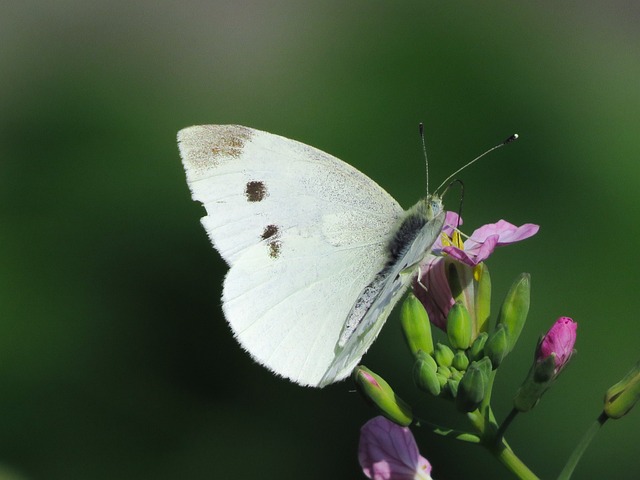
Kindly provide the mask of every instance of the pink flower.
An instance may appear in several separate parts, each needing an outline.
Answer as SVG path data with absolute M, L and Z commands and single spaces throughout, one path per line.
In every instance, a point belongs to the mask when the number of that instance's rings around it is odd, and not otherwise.
M 402 427 L 388 420 L 384 417 L 378 416 L 368 421 L 361 429 L 358 457 L 361 466 L 365 475 L 372 480 L 432 480 L 430 475 L 431 466 L 427 460 L 419 454 L 418 447 L 410 430 L 406 427 Z
M 520 241 L 535 235 L 539 229 L 539 226 L 534 224 L 525 224 L 519 227 L 500 219 L 497 223 L 485 225 L 474 231 L 470 237 L 464 243 L 463 249 L 456 246 L 444 246 L 443 252 L 455 259 L 472 267 L 487 259 L 492 254 L 496 247 L 506 245 Z
M 527 224 L 517 227 L 503 220 L 480 227 L 466 241 L 462 242 L 460 233 L 455 229 L 463 222 L 454 212 L 447 212 L 443 235 L 437 240 L 432 249 L 432 253 L 420 268 L 420 285 L 414 285 L 414 294 L 421 300 L 427 311 L 431 323 L 446 331 L 446 320 L 449 310 L 457 300 L 462 300 L 473 319 L 476 333 L 483 330 L 486 319 L 475 317 L 475 305 L 479 294 L 477 281 L 479 271 L 473 269 L 489 257 L 496 247 L 510 244 L 533 236 L 539 229 L 539 225 Z M 455 278 L 451 278 L 451 273 L 455 271 Z M 455 291 L 455 299 L 451 289 Z
M 577 323 L 568 317 L 560 317 L 543 338 L 537 352 L 536 359 L 539 362 L 543 361 L 551 355 L 555 355 L 555 375 L 557 375 L 568 362 L 573 354 L 577 333 Z

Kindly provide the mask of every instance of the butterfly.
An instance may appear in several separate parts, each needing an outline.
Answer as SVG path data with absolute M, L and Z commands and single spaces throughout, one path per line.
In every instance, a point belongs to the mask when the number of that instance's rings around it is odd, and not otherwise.
M 428 195 L 406 211 L 374 181 L 350 165 L 322 151 L 294 140 L 247 127 L 234 125 L 203 125 L 185 128 L 178 133 L 178 146 L 193 199 L 204 204 L 206 214 L 201 221 L 214 246 L 230 267 L 224 281 L 222 300 L 224 315 L 240 345 L 260 364 L 300 385 L 322 387 L 347 377 L 374 341 L 393 308 L 417 276 L 419 264 L 425 259 L 443 228 L 445 217 L 441 197 Z

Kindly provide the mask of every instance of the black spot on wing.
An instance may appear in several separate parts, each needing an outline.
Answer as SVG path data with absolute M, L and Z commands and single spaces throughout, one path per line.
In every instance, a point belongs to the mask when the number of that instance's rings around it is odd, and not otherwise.
M 264 241 L 270 238 L 276 236 L 276 238 L 279 234 L 279 230 L 277 226 L 275 225 L 267 225 L 265 228 L 261 237 Z
M 278 226 L 271 224 L 265 227 L 261 236 L 261 239 L 267 241 L 266 243 L 268 250 L 269 256 L 272 258 L 278 258 L 281 250 L 280 231 Z
M 260 202 L 266 197 L 267 193 L 266 185 L 260 181 L 249 181 L 246 185 L 245 190 L 245 194 L 248 202 Z

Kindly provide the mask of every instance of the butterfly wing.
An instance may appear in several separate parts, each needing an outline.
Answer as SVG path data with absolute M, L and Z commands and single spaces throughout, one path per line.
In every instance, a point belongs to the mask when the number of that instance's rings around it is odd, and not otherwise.
M 370 287 L 373 294 L 360 306 L 362 310 L 361 319 L 348 330 L 345 328 L 337 345 L 334 359 L 320 385 L 331 383 L 330 379 L 341 372 L 353 370 L 368 347 L 375 340 L 387 318 L 408 287 L 415 279 L 419 265 L 429 253 L 444 225 L 445 213 L 441 212 L 421 228 L 402 256 L 398 258 L 396 262 L 388 266 L 374 280 Z
M 223 288 L 223 310 L 236 338 L 255 360 L 274 372 L 300 384 L 315 386 L 340 380 L 351 372 L 344 369 L 337 371 L 329 379 L 327 372 L 335 359 L 335 348 L 347 317 L 362 291 L 385 266 L 389 241 L 404 213 L 396 201 L 374 182 L 354 168 L 334 157 L 304 144 L 275 135 L 245 127 L 208 125 L 185 128 L 178 133 L 179 148 L 193 198 L 203 203 L 207 213 L 202 222 L 214 246 L 230 266 Z M 360 357 L 370 345 L 366 345 L 359 349 Z

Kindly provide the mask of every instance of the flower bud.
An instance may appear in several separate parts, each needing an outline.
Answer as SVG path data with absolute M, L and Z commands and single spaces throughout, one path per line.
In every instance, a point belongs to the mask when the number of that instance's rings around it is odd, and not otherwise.
M 458 409 L 463 412 L 470 412 L 478 408 L 485 395 L 485 390 L 488 380 L 478 366 L 474 361 L 469 367 L 463 377 L 459 382 L 455 404 Z
M 554 375 L 558 374 L 568 362 L 574 352 L 574 348 L 576 337 L 577 323 L 568 317 L 560 317 L 544 337 L 540 345 L 537 356 L 541 360 L 551 355 L 555 355 L 555 368 Z
M 497 324 L 505 324 L 508 341 L 508 353 L 512 350 L 523 328 L 528 313 L 530 301 L 530 275 L 523 272 L 511 287 L 501 307 L 498 315 Z
M 446 345 L 439 343 L 435 345 L 434 353 L 434 357 L 438 365 L 440 366 L 451 367 L 454 355 L 453 351 Z
M 439 395 L 441 391 L 440 381 L 436 375 L 437 366 L 435 360 L 429 355 L 422 351 L 419 351 L 417 360 L 414 364 L 413 375 L 414 381 L 418 388 L 435 396 Z
M 481 332 L 478 336 L 473 343 L 467 353 L 470 361 L 476 361 L 481 359 L 484 355 L 484 347 L 488 338 L 488 332 Z
M 504 324 L 498 324 L 495 331 L 489 337 L 484 347 L 484 353 L 490 360 L 494 369 L 498 368 L 508 353 L 509 343 L 508 341 L 506 328 Z
M 453 348 L 458 349 L 465 350 L 470 347 L 472 339 L 472 329 L 473 327 L 471 317 L 467 309 L 462 303 L 456 302 L 450 310 L 447 317 L 447 333 L 450 344 Z
M 353 373 L 354 379 L 359 390 L 362 395 L 376 406 L 385 417 L 399 425 L 406 426 L 410 424 L 413 420 L 411 407 L 398 397 L 386 381 L 376 374 L 364 366 L 357 366 Z
M 521 412 L 526 412 L 532 409 L 538 402 L 541 396 L 551 387 L 562 370 L 566 365 L 574 352 L 573 348 L 576 340 L 577 323 L 567 317 L 560 317 L 537 345 L 534 362 L 527 377 L 519 389 L 514 400 L 514 407 Z
M 622 380 L 609 388 L 605 395 L 604 404 L 604 412 L 609 418 L 618 419 L 627 414 L 640 399 L 640 362 L 638 362 L 627 374 Z
M 412 354 L 416 356 L 419 350 L 429 354 L 433 354 L 433 342 L 432 338 L 431 327 L 427 313 L 423 305 L 411 292 L 407 297 L 402 306 L 400 315 L 403 334 Z
M 437 373 L 436 371 L 436 377 L 440 385 L 442 391 L 445 387 L 446 386 L 449 379 L 447 376 L 438 371 Z
M 467 356 L 464 351 L 459 351 L 455 353 L 452 363 L 452 366 L 458 370 L 462 371 L 466 370 L 469 364 L 469 360 Z
M 446 391 L 451 397 L 452 398 L 456 398 L 457 396 L 458 391 L 459 387 L 459 381 L 452 378 L 448 378 L 450 379 L 447 379 L 446 388 L 445 392 Z
M 450 368 L 451 372 L 451 376 L 450 378 L 457 381 L 461 380 L 464 374 L 464 371 L 457 370 L 456 368 L 452 367 Z

